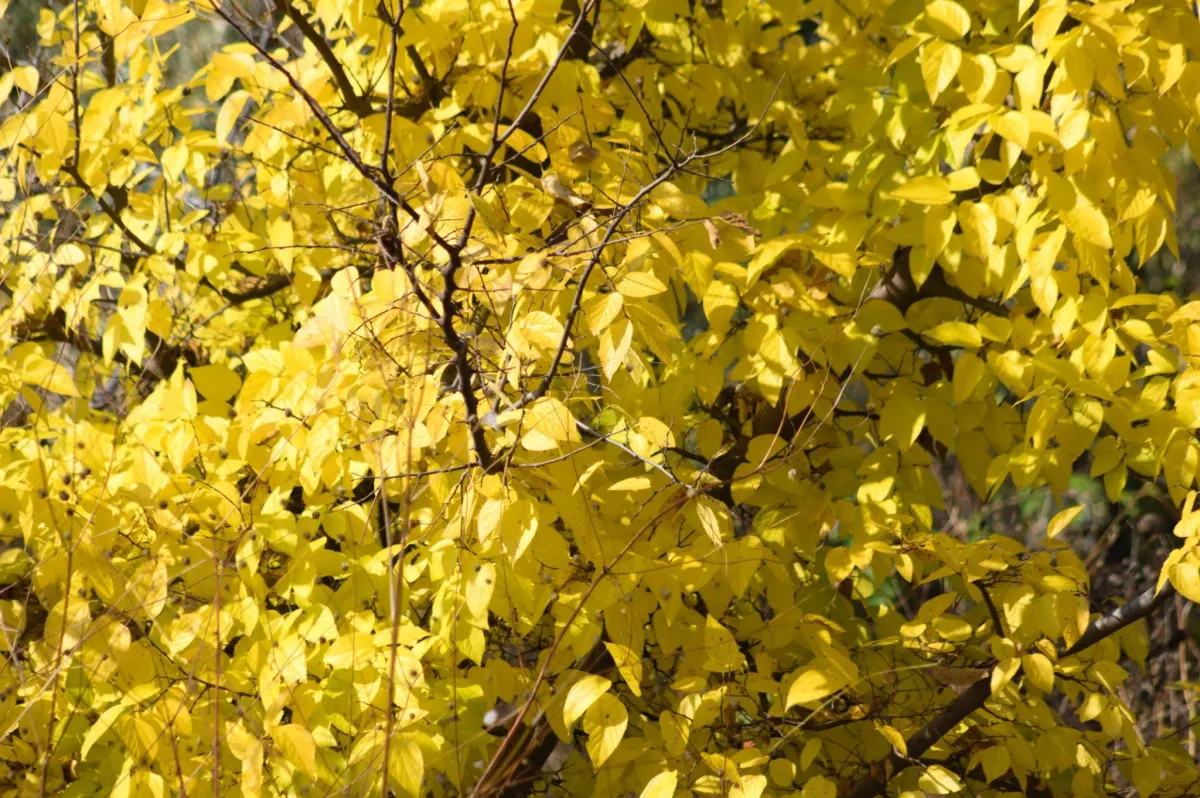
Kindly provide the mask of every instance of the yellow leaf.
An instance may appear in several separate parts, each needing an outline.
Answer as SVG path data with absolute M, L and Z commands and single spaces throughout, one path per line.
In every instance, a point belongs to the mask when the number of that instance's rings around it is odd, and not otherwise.
M 734 637 L 717 619 L 710 615 L 707 618 L 704 634 L 705 653 L 707 657 L 703 666 L 705 670 L 720 673 L 730 672 L 742 668 L 745 664 L 745 658 L 740 650 Z
M 882 440 L 890 441 L 902 451 L 909 449 L 915 442 L 925 424 L 926 414 L 924 403 L 919 397 L 914 386 L 906 381 L 899 381 L 880 414 L 879 433 Z
M 586 314 L 589 332 L 596 336 L 620 316 L 624 301 L 623 296 L 619 293 L 614 292 L 597 296 L 591 299 L 586 307 Z
M 1076 109 L 1063 114 L 1058 123 L 1058 133 L 1060 142 L 1064 148 L 1070 149 L 1083 140 L 1087 135 L 1092 115 L 1085 109 Z
M 951 83 L 957 74 L 962 62 L 962 50 L 955 45 L 937 38 L 926 44 L 921 50 L 921 67 L 925 85 L 931 100 L 936 102 L 937 98 Z
M 672 770 L 657 774 L 651 779 L 641 793 L 639 798 L 673 798 L 677 785 L 677 771 Z
M 128 590 L 121 603 L 126 606 L 131 605 L 130 610 L 135 614 L 148 620 L 153 620 L 162 612 L 167 600 L 169 578 L 165 562 L 159 558 L 154 561 L 148 561 L 138 568 L 128 585 Z
M 532 311 L 524 316 L 519 323 L 521 333 L 527 341 L 533 345 L 549 349 L 556 349 L 564 337 L 564 328 L 561 322 L 553 316 L 543 311 Z
M 643 675 L 643 667 L 641 658 L 638 653 L 628 646 L 610 641 L 605 641 L 605 646 L 615 663 L 619 672 L 634 695 L 641 696 L 641 682 Z
M 1038 652 L 1022 657 L 1023 670 L 1030 683 L 1044 693 L 1048 693 L 1053 689 L 1054 681 L 1054 666 L 1044 654 Z
M 289 214 L 280 214 L 268 225 L 268 236 L 273 255 L 284 269 L 290 271 L 294 260 L 294 254 L 295 234 Z
M 39 82 L 39 76 L 37 68 L 33 66 L 19 66 L 12 70 L 13 79 L 16 86 L 17 87 L 28 94 L 32 95 L 36 93 Z
M 768 770 L 771 780 L 777 786 L 785 788 L 792 786 L 797 770 L 796 763 L 788 759 L 778 758 L 771 760 L 768 766 Z
M 670 182 L 665 182 L 653 190 L 650 195 L 650 201 L 662 208 L 669 215 L 677 219 L 688 219 L 705 213 L 706 205 L 701 198 L 684 193 L 678 186 Z
M 1156 253 L 1172 233 L 1170 223 L 1160 204 L 1156 203 L 1150 207 L 1146 213 L 1138 218 L 1135 223 L 1135 240 L 1139 262 L 1144 264 Z
M 1195 562 L 1189 560 L 1177 563 L 1171 570 L 1169 578 L 1172 585 L 1186 598 L 1191 601 L 1200 602 L 1200 570 Z
M 587 750 L 595 769 L 598 770 L 616 749 L 623 737 L 628 723 L 628 712 L 620 700 L 610 694 L 604 694 L 586 712 L 583 722 L 583 731 L 588 734 Z
M 990 783 L 1000 777 L 1009 770 L 1010 762 L 1010 756 L 1008 750 L 1002 745 L 997 745 L 986 749 L 980 753 L 980 761 L 983 768 L 986 781 Z
M 932 262 L 941 254 L 951 239 L 957 223 L 957 218 L 954 212 L 950 208 L 942 206 L 935 206 L 928 209 L 923 220 L 923 239 L 927 252 L 928 259 Z
M 400 738 L 392 743 L 392 749 L 389 764 L 390 776 L 398 782 L 403 791 L 415 798 L 421 795 L 421 785 L 425 768 L 422 751 L 417 742 L 411 738 Z
M 656 276 L 648 272 L 634 272 L 626 275 L 616 286 L 616 290 L 625 297 L 633 299 L 650 297 L 665 292 L 668 288 Z
M 198 391 L 208 400 L 220 402 L 226 402 L 236 395 L 241 386 L 241 379 L 234 371 L 226 366 L 218 364 L 212 364 L 189 369 L 189 375 Z
M 1078 193 L 1076 206 L 1063 215 L 1063 221 L 1072 232 L 1089 243 L 1108 249 L 1113 246 L 1108 220 L 1104 213 L 1094 205 L 1090 203 L 1083 194 Z
M 1157 789 L 1163 781 L 1163 762 L 1156 758 L 1152 750 L 1146 752 L 1134 760 L 1132 767 L 1132 781 L 1140 796 L 1152 796 L 1157 794 Z
M 1021 664 L 1020 660 L 1014 657 L 1000 661 L 992 670 L 990 682 L 991 693 L 995 694 L 1010 682 L 1020 668 Z
M 790 235 L 773 239 L 758 247 L 747 268 L 747 286 L 753 285 L 759 276 L 789 251 L 802 246 L 805 239 L 798 235 Z M 738 298 L 732 286 L 722 281 L 712 281 L 703 300 L 704 307 L 711 325 L 723 329 L 724 312 L 714 318 L 714 311 L 719 308 L 727 309 L 730 314 L 737 304 Z
M 946 175 L 947 184 L 952 191 L 956 192 L 973 190 L 979 187 L 981 180 L 977 167 L 969 166 Z
M 960 5 L 952 0 L 935 0 L 927 4 L 925 10 L 925 16 L 927 21 L 936 34 L 946 39 L 960 39 L 970 31 L 971 25 L 971 18 L 967 11 Z
M 924 205 L 944 205 L 953 201 L 954 196 L 945 180 L 937 176 L 924 176 L 911 179 L 903 185 L 890 191 L 891 196 L 899 199 Z
M 659 716 L 659 729 L 666 751 L 673 756 L 678 756 L 682 755 L 687 746 L 690 733 L 691 721 L 688 717 L 666 710 Z
M 81 760 L 86 760 L 91 749 L 109 729 L 120 715 L 126 710 L 130 708 L 127 703 L 119 703 L 109 708 L 103 712 L 95 723 L 91 725 L 83 741 L 79 756 Z
M 705 495 L 699 495 L 695 501 L 695 511 L 701 527 L 715 546 L 721 546 L 724 537 L 723 529 L 728 529 L 733 525 L 728 521 L 726 508 L 719 502 Z
M 264 755 L 263 741 L 245 729 L 243 722 L 238 722 L 228 732 L 227 739 L 230 750 L 242 764 L 240 786 L 244 795 L 256 798 L 262 795 L 262 770 Z
M 986 371 L 986 366 L 980 358 L 973 354 L 963 353 L 954 364 L 953 389 L 953 395 L 955 403 L 962 403 L 971 397 Z
M 604 372 L 605 378 L 611 381 L 618 370 L 625 364 L 632 343 L 633 329 L 633 324 L 625 319 L 618 319 L 615 323 L 603 330 L 600 337 L 599 353 Z
M 937 765 L 930 765 L 920 777 L 918 783 L 921 789 L 928 793 L 939 795 L 951 794 L 960 791 L 963 787 L 962 783 L 956 775 L 944 767 Z
M 926 36 L 914 35 L 907 38 L 896 47 L 889 56 L 885 64 L 885 69 L 889 69 L 897 63 L 902 60 L 916 50 L 923 42 Z
M 239 116 L 250 97 L 249 93 L 242 89 L 230 95 L 223 103 L 217 116 L 214 131 L 218 146 L 223 147 L 229 146 L 228 139 Z
M 801 755 L 799 766 L 802 771 L 808 770 L 820 752 L 822 747 L 822 743 L 819 737 L 814 737 L 806 743 Z
M 906 742 L 902 734 L 896 729 L 890 726 L 882 725 L 877 727 L 877 731 L 888 741 L 899 755 L 903 756 L 907 755 L 907 749 Z
M 1057 283 L 1053 275 L 1054 265 L 1061 247 L 1065 241 L 1066 227 L 1060 224 L 1043 240 L 1038 250 L 1030 255 L 1028 262 L 1032 292 L 1035 301 L 1041 311 L 1046 314 L 1052 313 L 1058 299 Z
M 80 395 L 70 372 L 61 364 L 46 358 L 38 351 L 34 351 L 22 362 L 22 381 L 53 393 L 70 397 L 79 397 Z
M 486 621 L 488 608 L 495 590 L 496 576 L 496 567 L 494 563 L 478 563 L 474 576 L 470 578 L 465 591 L 465 597 L 468 611 L 474 618 Z
M 569 728 L 603 695 L 608 691 L 612 684 L 610 680 L 598 675 L 587 675 L 571 686 L 565 699 L 563 707 L 564 723 Z
M 801 798 L 836 798 L 838 792 L 836 783 L 822 776 L 814 776 L 806 781 L 805 785 L 801 793 Z
M 835 547 L 826 555 L 825 567 L 832 583 L 838 583 L 853 572 L 854 566 L 848 551 L 845 547 Z
M 316 746 L 311 732 L 303 726 L 296 724 L 290 724 L 277 727 L 271 731 L 271 735 L 276 745 L 290 763 L 302 772 L 311 777 L 316 775 Z
M 1032 29 L 1032 43 L 1035 50 L 1041 52 L 1046 49 L 1051 39 L 1058 34 L 1062 23 L 1067 13 L 1067 4 L 1065 0 L 1060 0 L 1040 6 L 1038 13 L 1034 14 Z
M 1084 510 L 1084 505 L 1078 505 L 1059 512 L 1052 518 L 1047 527 L 1046 534 L 1048 538 L 1055 538 L 1070 525 L 1075 518 Z
M 501 535 L 505 551 L 514 562 L 518 561 L 532 542 L 538 529 L 538 517 L 535 505 L 527 500 L 519 500 L 505 507 L 501 525 Z
M 966 322 L 960 321 L 949 321 L 942 323 L 923 333 L 924 336 L 944 344 L 970 349 L 978 349 L 982 344 L 982 337 L 977 327 Z
M 528 407 L 522 420 L 522 428 L 526 431 L 521 440 L 522 446 L 531 451 L 546 451 L 556 449 L 562 442 L 578 442 L 581 438 L 574 419 L 568 408 L 558 399 L 551 397 L 542 397 Z
M 741 785 L 740 790 L 736 787 L 730 792 L 731 798 L 736 798 L 740 792 L 741 798 L 760 798 L 767 785 L 767 780 L 766 776 L 759 774 L 743 775 L 741 778 Z
M 818 663 L 800 672 L 789 687 L 785 704 L 785 711 L 797 705 L 818 702 L 839 691 L 847 685 L 845 674 L 828 663 Z
M 170 181 L 177 181 L 187 164 L 189 151 L 185 142 L 182 140 L 177 143 L 165 149 L 161 156 L 161 160 L 164 173 Z
M 368 666 L 373 662 L 376 649 L 373 639 L 370 635 L 360 632 L 352 632 L 339 636 L 329 647 L 324 654 L 324 663 L 333 668 L 347 668 L 355 670 Z
M 59 265 L 74 266 L 84 263 L 87 259 L 87 253 L 79 246 L 73 243 L 68 243 L 59 247 L 54 256 L 54 262 Z
M 1024 115 L 1018 111 L 1007 111 L 1009 112 L 994 115 L 990 121 L 991 128 L 999 136 L 1023 149 L 1028 147 L 1030 131 L 1030 124 Z
M 488 499 L 479 510 L 476 521 L 480 544 L 486 544 L 499 527 L 504 515 L 504 502 L 497 499 Z
M 613 483 L 607 486 L 607 490 L 611 492 L 618 492 L 627 491 L 636 492 L 650 489 L 653 485 L 653 481 L 648 476 L 637 476 L 626 478 Z

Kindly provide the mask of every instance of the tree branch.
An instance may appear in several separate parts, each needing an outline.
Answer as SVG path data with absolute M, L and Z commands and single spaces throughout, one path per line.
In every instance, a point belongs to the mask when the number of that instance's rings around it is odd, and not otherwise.
M 353 148 L 322 106 L 278 60 L 274 57 L 220 5 L 214 3 L 213 10 L 222 18 L 276 70 L 284 77 L 291 87 L 305 103 L 325 130 L 334 140 L 348 162 L 364 177 L 379 189 L 387 200 L 403 210 L 412 221 L 421 222 L 420 213 L 384 180 L 378 170 L 368 165 Z M 429 224 L 424 230 L 438 246 L 449 252 L 452 245 Z
M 602 238 L 595 248 L 581 275 L 564 324 L 564 331 L 546 374 L 534 390 L 528 392 L 513 405 L 518 409 L 545 395 L 552 384 L 565 353 L 571 331 L 580 311 L 587 282 L 623 220 L 655 189 L 692 163 L 717 157 L 740 144 L 757 130 L 757 124 L 744 136 L 724 147 L 706 152 L 695 151 L 676 161 L 672 160 L 671 165 L 642 187 L 630 201 L 614 212 Z M 764 107 L 763 116 L 773 103 L 780 84 L 777 84 Z
M 372 110 L 369 100 L 357 92 L 350 80 L 344 68 L 327 40 L 295 6 L 287 0 L 274 0 L 275 8 L 286 15 L 318 52 L 330 71 L 343 99 L 344 107 L 361 117 L 370 114 Z
M 958 301 L 985 312 L 1005 318 L 1009 317 L 1009 309 L 999 302 L 980 297 L 973 297 L 948 282 L 940 266 L 935 265 L 919 289 L 910 271 L 910 247 L 902 247 L 896 251 L 892 267 L 865 299 L 882 299 L 892 304 L 904 314 L 912 304 L 922 299 L 943 298 Z
M 881 774 L 894 774 L 905 768 L 911 760 L 921 757 L 937 742 L 971 714 L 982 707 L 991 695 L 991 679 L 990 675 L 976 682 L 946 706 L 927 724 L 906 741 L 907 757 L 902 757 L 893 752 L 877 772 Z M 1148 616 L 1176 593 L 1169 584 L 1156 594 L 1154 588 L 1149 589 L 1122 607 L 1092 623 L 1073 646 L 1060 648 L 1059 659 L 1075 655 L 1126 627 Z M 851 798 L 872 798 L 885 792 L 888 776 L 881 779 L 874 775 L 868 775 L 859 780 L 847 794 Z

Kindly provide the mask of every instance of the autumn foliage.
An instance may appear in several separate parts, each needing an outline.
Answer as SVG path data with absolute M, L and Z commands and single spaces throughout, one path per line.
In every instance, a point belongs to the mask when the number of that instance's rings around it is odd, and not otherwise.
M 1138 272 L 1153 255 L 1177 251 L 1171 152 L 1200 152 L 1200 21 L 1182 0 L 897 0 L 196 0 L 57 0 L 38 8 L 33 55 L 0 75 L 0 544 L 0 784 L 4 795 L 730 796 L 1197 795 L 1195 711 L 1143 714 L 1133 682 L 1161 652 L 1145 623 L 1170 610 L 1187 645 L 1185 601 L 1200 599 L 1200 509 L 1194 506 L 1200 444 L 1200 302 L 1142 290 Z M 1093 479 L 1111 503 L 1155 495 L 1171 517 L 1150 582 L 1097 597 L 1073 483 Z M 1001 530 L 994 508 L 1041 490 L 1051 508 L 1042 522 Z M 201 29 L 224 37 L 194 74 L 179 70 L 180 49 Z

